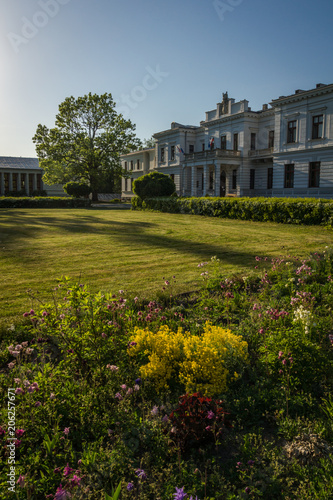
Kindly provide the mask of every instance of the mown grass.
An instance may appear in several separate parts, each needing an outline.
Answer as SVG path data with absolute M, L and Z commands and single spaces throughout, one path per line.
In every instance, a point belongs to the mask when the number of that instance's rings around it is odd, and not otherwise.
M 10 319 L 21 317 L 23 312 L 32 305 L 26 290 L 38 291 L 42 300 L 48 300 L 58 277 L 65 275 L 88 284 L 92 291 L 116 291 L 122 288 L 132 293 L 150 296 L 162 287 L 164 280 L 176 275 L 175 292 L 195 289 L 200 279 L 198 264 L 216 255 L 222 262 L 226 275 L 253 271 L 256 255 L 267 256 L 291 255 L 306 256 L 312 251 L 318 251 L 332 243 L 332 232 L 318 226 L 295 226 L 209 218 L 197 216 L 98 209 L 0 209 L 0 317 Z

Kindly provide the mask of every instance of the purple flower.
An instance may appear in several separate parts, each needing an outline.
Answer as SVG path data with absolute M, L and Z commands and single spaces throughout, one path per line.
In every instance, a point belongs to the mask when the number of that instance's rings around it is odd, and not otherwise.
M 65 427 L 63 431 L 63 432 L 67 437 L 70 431 L 70 427 Z
M 246 463 L 250 466 L 253 466 L 254 465 L 254 461 L 252 460 L 250 460 Z
M 159 410 L 158 406 L 155 405 L 151 411 L 151 415 L 156 416 L 158 415 Z
M 115 398 L 119 399 L 117 400 L 121 400 L 124 398 L 122 396 L 119 392 L 115 394 Z
M 251 491 L 249 487 L 246 487 L 245 489 L 245 493 L 250 494 Z
M 75 474 L 74 474 L 72 479 L 71 480 L 71 484 L 74 485 L 79 485 L 81 480 L 81 478 Z
M 142 469 L 137 469 L 135 472 L 138 477 L 144 480 L 145 478 L 146 480 L 147 476 L 144 470 Z
M 208 419 L 213 419 L 215 415 L 213 411 L 208 411 L 207 416 Z
M 140 377 L 135 380 L 135 384 L 141 385 L 140 384 L 142 383 L 142 379 Z
M 174 500 L 183 500 L 187 497 L 187 493 L 184 492 L 184 487 L 180 488 L 177 488 L 176 486 L 176 493 L 173 494 L 174 498 Z
M 18 388 L 16 388 L 15 393 L 15 394 L 20 395 L 20 394 L 24 394 L 24 390 L 20 387 Z
M 134 486 L 132 482 L 129 482 L 127 485 L 127 490 L 130 491 L 134 489 Z
M 16 437 L 18 438 L 22 437 L 25 432 L 25 430 L 21 429 L 17 429 L 15 433 Z

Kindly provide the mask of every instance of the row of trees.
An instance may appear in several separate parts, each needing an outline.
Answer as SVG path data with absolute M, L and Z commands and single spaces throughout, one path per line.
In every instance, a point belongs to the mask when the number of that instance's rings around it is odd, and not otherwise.
M 126 174 L 120 166 L 120 155 L 135 150 L 152 145 L 153 139 L 148 140 L 144 145 L 135 135 L 135 125 L 116 112 L 115 107 L 116 105 L 110 93 L 99 95 L 90 93 L 80 98 L 68 97 L 59 106 L 59 111 L 56 117 L 54 128 L 49 129 L 44 125 L 39 124 L 33 139 L 41 167 L 44 171 L 44 181 L 48 184 L 58 184 L 75 183 L 83 185 L 82 190 L 85 190 L 84 186 L 88 186 L 93 200 L 97 200 L 97 193 L 105 191 L 114 192 L 120 189 L 120 178 Z

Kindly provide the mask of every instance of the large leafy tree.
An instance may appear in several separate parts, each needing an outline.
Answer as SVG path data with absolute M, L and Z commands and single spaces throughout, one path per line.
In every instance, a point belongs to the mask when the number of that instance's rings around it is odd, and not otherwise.
M 100 95 L 88 93 L 90 94 L 78 98 L 68 97 L 59 106 L 54 128 L 49 129 L 44 125 L 39 124 L 33 139 L 41 166 L 45 172 L 43 178 L 47 184 L 59 183 L 64 184 L 70 181 L 83 182 L 90 186 L 93 200 L 97 200 L 97 193 L 104 179 L 111 178 L 116 179 L 126 174 L 122 170 L 119 159 L 120 154 L 139 148 L 142 142 L 135 135 L 135 125 L 116 112 L 115 105 L 111 94 L 107 93 Z

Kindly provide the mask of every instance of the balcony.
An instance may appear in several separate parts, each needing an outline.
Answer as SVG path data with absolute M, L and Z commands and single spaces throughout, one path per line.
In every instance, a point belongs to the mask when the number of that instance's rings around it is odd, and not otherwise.
M 254 150 L 250 150 L 248 153 L 249 157 L 253 157 L 257 159 L 262 158 L 272 157 L 273 155 L 274 148 L 272 146 L 271 148 L 259 149 Z
M 185 154 L 185 162 L 189 161 L 206 160 L 210 160 L 228 158 L 237 158 L 241 157 L 241 151 L 216 148 L 216 149 L 197 152 Z

